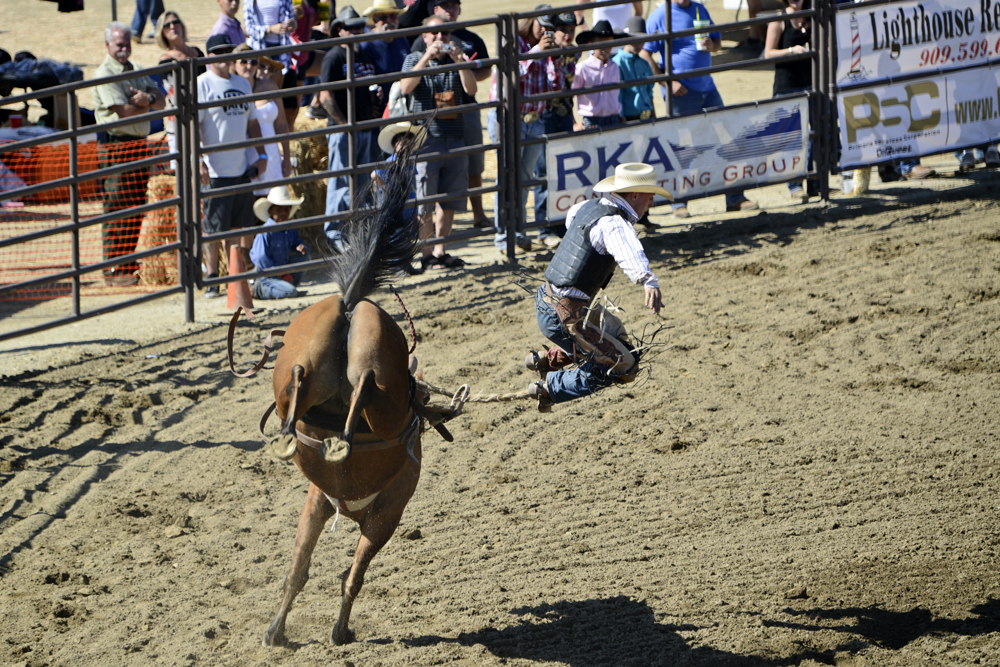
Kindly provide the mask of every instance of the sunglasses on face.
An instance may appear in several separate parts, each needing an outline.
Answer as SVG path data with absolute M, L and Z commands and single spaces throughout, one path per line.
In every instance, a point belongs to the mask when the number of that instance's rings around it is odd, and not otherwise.
M 254 67 L 258 65 L 258 60 L 255 58 L 251 59 L 241 59 L 237 61 L 240 64 L 246 66 L 254 66 Z
M 163 25 L 164 30 L 172 28 L 176 26 L 178 26 L 182 25 L 181 21 L 179 20 L 175 20 L 167 22 Z
M 398 15 L 394 14 L 376 14 L 372 16 L 373 23 L 386 22 L 398 22 Z

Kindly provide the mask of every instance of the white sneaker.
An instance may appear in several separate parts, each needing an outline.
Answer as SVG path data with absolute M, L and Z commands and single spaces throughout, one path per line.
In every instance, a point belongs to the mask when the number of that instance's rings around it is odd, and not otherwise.
M 962 172 L 972 171 L 975 167 L 975 159 L 974 152 L 970 150 L 965 150 L 962 154 L 959 161 L 959 171 Z
M 985 164 L 986 168 L 1000 168 L 1000 153 L 998 151 L 996 146 L 991 146 L 986 150 L 985 157 Z

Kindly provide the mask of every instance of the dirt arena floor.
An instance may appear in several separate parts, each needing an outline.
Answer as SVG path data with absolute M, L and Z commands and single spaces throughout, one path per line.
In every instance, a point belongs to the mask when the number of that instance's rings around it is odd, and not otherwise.
M 649 665 L 714 667 L 1000 665 L 1000 452 L 1000 322 L 1000 173 L 983 171 L 954 178 L 952 158 L 928 160 L 946 176 L 923 183 L 876 185 L 870 195 L 791 208 L 779 186 L 749 193 L 766 205 L 757 214 L 718 214 L 719 197 L 694 204 L 695 218 L 642 239 L 665 296 L 660 318 L 642 308 L 641 291 L 618 274 L 608 289 L 632 332 L 664 328 L 638 382 L 538 414 L 530 403 L 472 404 L 450 425 L 455 442 L 424 433 L 421 481 L 395 536 L 374 561 L 352 615 L 358 642 L 337 648 L 327 642 L 339 608 L 339 582 L 359 539 L 357 527 L 345 519 L 319 539 L 309 580 L 288 618 L 288 646 L 265 650 L 260 641 L 278 606 L 307 483 L 293 466 L 271 459 L 257 432 L 257 420 L 272 399 L 270 372 L 234 379 L 225 360 L 226 304 L 199 299 L 196 323 L 184 324 L 182 301 L 174 297 L 0 345 L 0 664 L 21 666 L 216 665 L 374 666 L 427 665 Z M 480 242 L 461 246 L 471 269 L 406 280 L 399 287 L 420 336 L 416 352 L 430 382 L 453 389 L 466 382 L 478 393 L 522 391 L 532 379 L 521 359 L 541 342 L 528 293 L 549 259 L 544 253 L 523 255 L 518 277 Z M 237 329 L 238 365 L 257 360 L 264 336 L 334 288 L 318 274 L 307 283 L 308 297 L 263 306 Z M 34 323 L 51 302 L 0 318 L 0 332 Z M 404 327 L 396 299 L 382 292 L 374 297 Z M 769 73 L 756 73 L 745 85 L 770 86 Z

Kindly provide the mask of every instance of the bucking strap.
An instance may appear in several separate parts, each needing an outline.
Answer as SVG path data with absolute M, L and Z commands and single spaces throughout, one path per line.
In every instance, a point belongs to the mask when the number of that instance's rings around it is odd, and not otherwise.
M 263 368 L 269 359 L 272 348 L 272 337 L 277 336 L 284 336 L 285 330 L 272 330 L 268 335 L 264 342 L 265 351 L 262 358 L 256 365 L 246 372 L 240 373 L 236 371 L 234 363 L 233 344 L 234 332 L 242 310 L 240 305 L 236 310 L 231 320 L 228 331 L 227 342 L 227 348 L 229 365 L 232 373 L 237 377 L 245 378 L 253 375 Z

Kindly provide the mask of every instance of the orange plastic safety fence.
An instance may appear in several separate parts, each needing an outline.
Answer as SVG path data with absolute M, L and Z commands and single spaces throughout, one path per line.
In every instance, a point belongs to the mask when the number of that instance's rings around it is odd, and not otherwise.
M 79 233 L 79 260 L 81 268 L 176 241 L 176 207 L 168 207 L 143 214 L 128 216 L 82 229 Z M 81 223 L 103 214 L 126 210 L 175 197 L 176 179 L 167 160 L 160 163 L 80 183 L 78 210 Z M 65 232 L 0 248 L 0 285 L 8 285 L 72 269 L 73 233 Z M 81 293 L 86 294 L 115 293 L 128 288 L 149 290 L 177 283 L 177 258 L 174 250 L 138 260 L 123 260 L 114 267 L 81 276 Z M 0 239 L 8 239 L 71 224 L 70 187 L 52 187 L 16 202 L 5 202 L 0 211 Z M 70 148 L 67 141 L 0 155 L 0 192 L 49 182 L 70 176 Z M 80 142 L 77 149 L 78 173 L 83 175 L 96 170 L 129 163 L 166 153 L 168 149 L 164 139 L 117 141 L 106 143 Z M 66 295 L 71 281 L 65 280 L 0 294 L 0 300 L 46 299 Z

